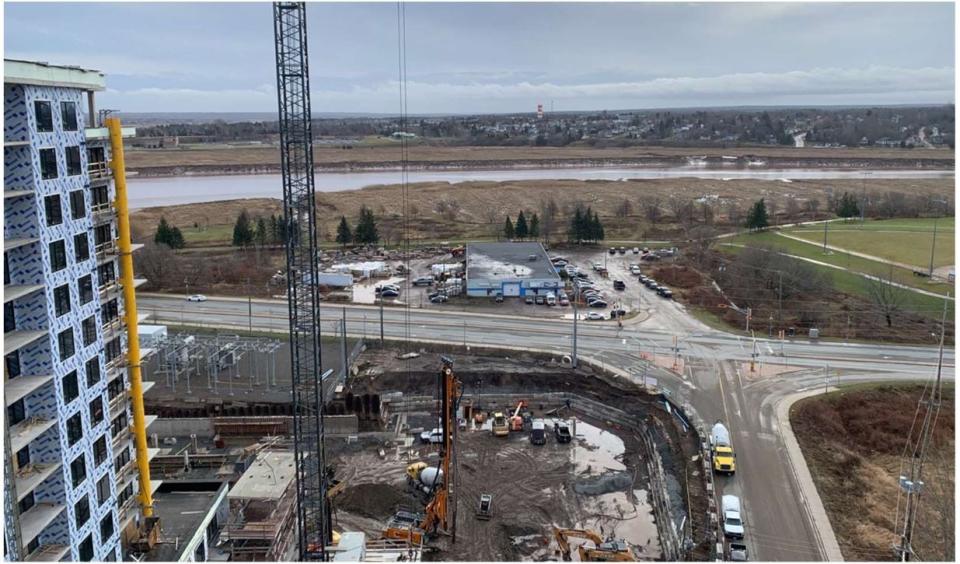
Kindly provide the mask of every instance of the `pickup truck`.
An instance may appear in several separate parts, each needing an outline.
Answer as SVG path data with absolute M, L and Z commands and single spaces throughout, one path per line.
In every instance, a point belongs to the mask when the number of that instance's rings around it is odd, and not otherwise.
M 554 431 L 556 439 L 558 443 L 568 443 L 572 441 L 572 436 L 570 429 L 566 421 L 562 421 L 560 422 L 555 422 L 554 427 Z
M 747 547 L 744 543 L 731 542 L 729 545 L 728 556 L 728 560 L 733 561 L 748 561 L 748 554 Z
M 740 501 L 738 497 L 733 495 L 724 495 L 722 498 L 723 524 L 724 535 L 729 538 L 740 539 L 744 538 L 744 526 L 741 515 Z

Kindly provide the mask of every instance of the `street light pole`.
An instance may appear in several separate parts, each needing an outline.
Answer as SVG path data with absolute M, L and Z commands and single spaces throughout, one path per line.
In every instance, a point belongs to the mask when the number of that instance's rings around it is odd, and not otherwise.
M 576 369 L 578 366 L 577 352 L 578 320 L 578 303 L 580 295 L 580 290 L 578 285 L 575 289 L 575 298 L 573 302 L 574 321 L 573 326 L 573 339 L 572 362 L 572 368 Z
M 928 276 L 932 279 L 934 267 L 934 258 L 936 241 L 937 231 L 937 223 L 938 219 L 936 216 L 934 219 L 934 223 L 933 238 L 931 246 L 931 250 Z

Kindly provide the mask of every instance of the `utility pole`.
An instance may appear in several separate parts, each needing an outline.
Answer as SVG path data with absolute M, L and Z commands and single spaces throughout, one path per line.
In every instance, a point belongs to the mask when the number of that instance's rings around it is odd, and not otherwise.
M 383 302 L 383 298 L 382 293 L 379 298 L 380 310 L 380 343 L 382 348 L 384 344 L 384 315 Z
M 915 428 L 911 427 L 901 459 L 901 473 L 899 479 L 900 487 L 906 494 L 903 525 L 900 535 L 900 544 L 894 548 L 899 560 L 905 562 L 910 560 L 914 555 L 912 542 L 923 485 L 923 467 L 927 450 L 941 406 L 942 372 L 946 317 L 947 311 L 947 300 L 944 300 L 944 306 L 939 347 L 939 353 L 935 383 L 927 397 L 926 390 L 918 402 L 917 417 L 923 410 L 924 414 L 918 438 L 915 443 L 912 435 Z M 898 494 L 897 513 L 895 522 L 899 521 L 900 502 Z M 906 466 L 907 474 L 903 473 Z
M 825 365 L 824 370 L 824 393 L 825 395 L 828 391 L 829 377 L 829 365 Z
M 349 371 L 349 358 L 347 350 L 346 323 L 346 309 L 345 306 L 342 310 L 342 316 L 340 325 L 341 341 L 341 351 L 343 371 L 343 378 L 342 382 L 345 382 Z
M 755 372 L 755 367 L 758 357 L 757 342 L 754 334 L 753 336 L 753 342 L 751 356 L 750 369 L 751 373 Z
M 248 331 L 252 336 L 252 296 L 250 288 L 250 279 L 248 276 L 247 281 L 248 305 Z
M 782 271 L 778 271 L 778 314 L 777 318 L 778 324 L 782 324 Z
M 934 267 L 934 260 L 935 250 L 937 231 L 937 223 L 938 219 L 936 216 L 934 219 L 934 223 L 933 238 L 931 246 L 931 250 L 928 276 L 932 279 Z
M 578 318 L 578 303 L 580 296 L 580 291 L 578 286 L 575 290 L 575 298 L 573 302 L 574 323 L 573 324 L 573 339 L 572 362 L 572 368 L 576 369 L 578 367 L 577 350 L 577 340 Z
M 828 227 L 829 223 L 829 219 L 825 220 L 824 221 L 824 231 L 823 250 L 824 254 L 827 254 L 828 250 L 827 245 Z

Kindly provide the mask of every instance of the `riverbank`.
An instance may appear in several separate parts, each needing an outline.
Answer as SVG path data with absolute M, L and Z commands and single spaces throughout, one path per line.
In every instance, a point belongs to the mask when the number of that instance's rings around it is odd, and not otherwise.
M 796 168 L 831 168 L 857 170 L 865 168 L 925 170 L 952 170 L 955 158 L 953 151 L 941 149 L 893 149 L 859 148 L 828 149 L 777 147 L 685 148 L 651 147 L 598 148 L 592 147 L 489 147 L 413 145 L 408 149 L 408 170 L 428 171 L 602 167 L 662 168 L 688 166 L 715 168 L 722 170 Z M 127 155 L 127 170 L 145 178 L 195 176 L 278 174 L 280 159 L 277 147 L 192 148 L 132 150 Z M 399 144 L 391 146 L 316 147 L 314 151 L 315 168 L 319 172 L 399 171 L 402 166 Z

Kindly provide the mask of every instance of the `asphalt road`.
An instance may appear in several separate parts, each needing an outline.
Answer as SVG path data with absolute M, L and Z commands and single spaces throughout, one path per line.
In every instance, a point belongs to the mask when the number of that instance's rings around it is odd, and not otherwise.
M 649 373 L 680 402 L 689 402 L 705 422 L 724 421 L 732 434 L 739 467 L 735 476 L 717 479 L 722 492 L 741 495 L 751 556 L 755 560 L 822 560 L 823 550 L 805 504 L 810 492 L 801 492 L 780 435 L 775 405 L 786 396 L 844 382 L 933 378 L 938 354 L 935 347 L 884 345 L 813 341 L 802 339 L 754 341 L 710 329 L 688 316 L 678 304 L 652 301 L 648 320 L 619 328 L 611 322 L 579 322 L 577 345 L 579 354 L 620 369 L 640 379 L 650 368 L 641 355 L 676 356 L 683 360 L 682 376 L 655 369 Z M 572 354 L 572 320 L 517 318 L 454 311 L 384 308 L 383 334 L 387 337 L 528 348 Z M 137 300 L 141 313 L 150 313 L 157 322 L 242 328 L 283 331 L 288 327 L 286 301 L 252 301 L 221 297 L 201 303 L 190 303 L 178 296 L 140 295 Z M 381 333 L 379 307 L 325 305 L 321 309 L 323 334 L 332 334 L 335 322 L 346 311 L 348 334 L 377 339 Z M 791 371 L 782 375 L 757 376 L 746 367 L 754 353 L 757 366 L 789 365 Z M 954 349 L 945 353 L 945 378 L 954 379 Z

